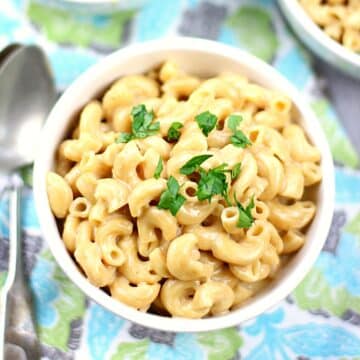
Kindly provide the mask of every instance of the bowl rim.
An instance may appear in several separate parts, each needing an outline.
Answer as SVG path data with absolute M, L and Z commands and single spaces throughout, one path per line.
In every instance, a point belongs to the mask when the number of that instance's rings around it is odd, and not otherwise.
M 312 111 L 302 98 L 301 94 L 281 75 L 272 67 L 254 56 L 239 49 L 213 41 L 194 38 L 167 38 L 129 46 L 119 50 L 102 59 L 77 78 L 60 97 L 50 113 L 43 129 L 38 155 L 35 162 L 34 171 L 34 192 L 35 204 L 42 232 L 57 263 L 72 282 L 80 288 L 84 294 L 113 313 L 124 318 L 147 327 L 154 328 L 165 331 L 182 332 L 193 332 L 214 330 L 233 326 L 257 316 L 277 304 L 295 289 L 308 272 L 318 256 L 325 241 L 331 222 L 334 206 L 335 193 L 334 184 L 334 167 L 328 143 L 317 119 Z M 140 312 L 112 298 L 100 289 L 92 285 L 78 269 L 74 261 L 68 253 L 60 236 L 48 202 L 46 190 L 46 174 L 51 168 L 53 162 L 53 156 L 48 149 L 52 137 L 59 137 L 70 120 L 59 125 L 61 117 L 61 109 L 78 96 L 80 89 L 85 89 L 97 79 L 101 79 L 101 75 L 106 69 L 115 67 L 118 62 L 140 55 L 145 56 L 149 54 L 171 50 L 190 52 L 201 52 L 202 56 L 211 55 L 225 58 L 258 72 L 282 88 L 296 105 L 299 111 L 306 130 L 311 129 L 313 135 L 312 139 L 316 144 L 321 152 L 322 159 L 321 164 L 322 170 L 327 169 L 319 190 L 326 191 L 327 197 L 323 196 L 323 202 L 318 205 L 319 210 L 317 214 L 319 226 L 314 230 L 313 239 L 305 255 L 294 267 L 291 273 L 257 301 L 251 301 L 245 306 L 221 316 L 201 319 L 172 318 Z
M 285 8 L 285 15 L 287 11 L 292 17 L 292 21 L 296 22 L 302 29 L 306 34 L 314 39 L 325 47 L 333 54 L 360 70 L 360 55 L 353 52 L 333 39 L 324 32 L 311 18 L 306 12 L 298 0 L 279 0 L 280 4 Z

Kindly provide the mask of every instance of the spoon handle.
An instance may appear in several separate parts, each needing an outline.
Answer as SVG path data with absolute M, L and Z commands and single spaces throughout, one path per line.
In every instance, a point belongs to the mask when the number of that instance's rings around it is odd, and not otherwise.
M 23 276 L 21 256 L 20 219 L 19 220 L 20 208 L 20 204 L 21 186 L 15 185 L 11 190 L 9 200 L 9 213 L 10 217 L 9 230 L 9 258 L 8 273 L 3 288 L 1 289 L 0 306 L 0 359 L 4 359 L 4 349 L 6 332 L 11 314 L 9 312 L 9 294 L 13 287 L 18 287 L 22 281 L 23 283 Z

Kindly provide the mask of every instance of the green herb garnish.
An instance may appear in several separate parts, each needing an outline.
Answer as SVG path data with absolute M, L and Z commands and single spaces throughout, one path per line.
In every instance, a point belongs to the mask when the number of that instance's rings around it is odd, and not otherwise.
M 206 111 L 196 116 L 195 119 L 198 124 L 199 127 L 202 131 L 205 136 L 209 136 L 207 135 L 215 128 L 217 121 L 217 116 L 208 111 Z
M 234 180 L 239 176 L 241 169 L 241 162 L 240 162 L 236 164 L 235 164 L 231 171 L 231 179 Z
M 245 148 L 251 144 L 250 140 L 247 137 L 242 131 L 237 129 L 243 119 L 241 115 L 238 115 L 234 114 L 229 116 L 228 123 L 228 127 L 231 131 L 232 129 L 233 134 L 230 139 L 231 143 L 235 146 Z
M 254 221 L 254 219 L 251 213 L 251 211 L 254 207 L 255 206 L 254 201 L 254 197 L 253 195 L 248 205 L 247 205 L 245 209 L 240 202 L 236 199 L 236 195 L 234 195 L 234 200 L 239 212 L 239 219 L 238 217 L 237 227 L 246 229 L 250 228 Z
M 117 139 L 116 138 L 116 143 L 126 143 L 133 139 L 138 138 L 144 138 L 155 134 L 159 131 L 160 127 L 159 122 L 152 123 L 153 119 L 154 119 L 155 115 L 153 111 L 147 111 L 147 110 L 144 104 L 141 104 L 133 107 L 131 112 L 132 120 L 132 133 L 121 133 Z
M 212 196 L 219 194 L 223 196 L 227 202 L 229 202 L 227 192 L 228 186 L 226 177 L 225 173 L 230 170 L 225 170 L 226 164 L 221 165 L 208 171 L 204 170 L 201 167 L 199 171 L 200 175 L 200 179 L 198 185 L 197 193 L 196 193 L 199 200 L 209 200 L 210 203 Z
M 178 140 L 181 134 L 182 133 L 178 130 L 181 129 L 183 126 L 183 124 L 179 122 L 173 122 L 170 127 L 168 131 L 167 138 L 170 141 L 174 141 Z
M 184 203 L 186 200 L 184 196 L 180 194 L 179 193 L 180 186 L 179 185 L 176 179 L 172 176 L 171 175 L 167 182 L 167 190 L 166 190 L 161 194 L 159 203 L 158 203 L 157 207 L 160 209 L 168 209 L 174 217 L 176 215 L 180 208 Z
M 155 179 L 159 179 L 162 171 L 163 170 L 163 166 L 162 159 L 160 156 L 154 173 L 154 177 Z
M 235 132 L 237 128 L 240 124 L 243 119 L 243 117 L 241 115 L 233 114 L 229 116 L 227 124 L 228 124 L 228 128 L 234 132 Z
M 230 139 L 232 144 L 235 146 L 243 148 L 245 148 L 250 145 L 251 145 L 251 143 L 250 141 L 244 133 L 240 130 L 236 130 L 234 134 L 232 135 Z
M 192 158 L 183 165 L 180 169 L 180 173 L 184 175 L 189 175 L 193 173 L 198 170 L 201 164 L 209 158 L 213 156 L 214 155 L 208 154 L 204 154 L 206 155 L 199 155 Z

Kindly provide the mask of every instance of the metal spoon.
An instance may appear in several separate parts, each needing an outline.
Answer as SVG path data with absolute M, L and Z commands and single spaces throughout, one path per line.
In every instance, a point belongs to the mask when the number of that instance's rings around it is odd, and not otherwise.
M 27 294 L 22 265 L 22 252 L 20 222 L 20 199 L 22 183 L 16 171 L 19 167 L 31 163 L 35 157 L 36 147 L 43 122 L 55 100 L 55 91 L 50 69 L 44 55 L 40 49 L 34 46 L 19 46 L 12 50 L 0 64 L 0 171 L 11 175 L 11 192 L 9 197 L 10 209 L 9 240 L 9 265 L 8 274 L 0 296 L 0 359 L 8 358 L 15 359 L 12 354 L 4 355 L 4 345 L 5 339 L 22 347 L 28 359 L 35 359 L 39 357 L 39 348 L 36 349 L 37 342 L 26 339 L 22 341 L 13 330 L 21 314 L 21 310 L 26 303 Z

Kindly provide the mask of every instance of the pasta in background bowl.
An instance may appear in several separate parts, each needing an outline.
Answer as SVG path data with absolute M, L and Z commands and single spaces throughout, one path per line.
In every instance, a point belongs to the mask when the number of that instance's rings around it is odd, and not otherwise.
M 71 85 L 55 106 L 44 128 L 44 144 L 35 165 L 34 182 L 36 204 L 43 232 L 56 259 L 68 276 L 90 297 L 116 314 L 144 325 L 170 331 L 204 331 L 233 325 L 259 314 L 289 294 L 307 273 L 325 241 L 332 217 L 334 190 L 333 166 L 328 146 L 316 119 L 294 88 L 272 68 L 250 55 L 233 48 L 210 41 L 187 38 L 177 38 L 136 45 L 116 52 L 90 69 Z M 56 222 L 50 208 L 60 221 Z
M 286 18 L 295 32 L 304 43 L 317 55 L 339 69 L 356 78 L 360 78 L 360 56 L 359 52 L 360 40 L 360 20 L 359 16 L 360 8 L 360 3 L 358 0 L 342 1 L 327 1 L 326 3 L 316 0 L 278 0 L 280 6 Z M 351 13 L 347 13 L 345 9 L 352 7 Z M 344 42 L 346 46 L 342 45 Z

